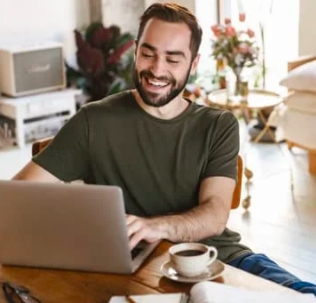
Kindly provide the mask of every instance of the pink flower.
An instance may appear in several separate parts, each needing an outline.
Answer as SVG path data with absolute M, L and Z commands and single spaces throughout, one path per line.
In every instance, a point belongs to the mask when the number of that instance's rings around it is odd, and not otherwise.
M 211 26 L 211 30 L 214 32 L 217 31 L 218 25 L 216 24 Z
M 225 29 L 225 32 L 226 36 L 231 37 L 235 36 L 236 35 L 236 31 L 234 27 L 230 25 L 227 25 Z
M 239 20 L 240 22 L 244 22 L 246 18 L 246 14 L 244 13 L 239 13 Z
M 250 30 L 239 29 L 233 26 L 230 19 L 226 17 L 225 24 L 217 24 L 212 26 L 212 30 L 215 35 L 215 38 L 213 42 L 213 49 L 212 56 L 217 60 L 221 59 L 225 61 L 227 65 L 233 69 L 238 69 L 242 70 L 242 68 L 254 66 L 257 62 L 257 54 L 256 42 L 251 38 L 255 35 L 254 31 Z M 241 22 L 245 21 L 246 17 L 245 13 L 239 14 L 239 19 Z
M 226 25 L 231 24 L 231 19 L 230 18 L 226 18 L 225 17 L 224 22 Z
M 247 54 L 249 51 L 249 45 L 246 43 L 240 43 L 238 47 L 239 52 L 243 54 Z
M 219 37 L 221 32 L 221 29 L 219 25 L 214 25 L 210 27 L 212 28 L 211 29 L 213 33 L 216 37 Z
M 247 31 L 248 36 L 251 38 L 255 36 L 255 34 L 253 30 L 249 29 Z

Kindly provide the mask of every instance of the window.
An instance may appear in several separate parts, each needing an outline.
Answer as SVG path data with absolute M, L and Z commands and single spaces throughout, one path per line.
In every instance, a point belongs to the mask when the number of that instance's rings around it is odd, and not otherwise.
M 229 9 L 225 12 L 229 13 L 233 23 L 237 25 L 238 19 L 238 14 L 242 11 L 246 13 L 246 22 L 248 26 L 255 30 L 260 49 L 263 49 L 260 31 L 260 25 L 262 26 L 264 34 L 264 40 L 265 44 L 264 51 L 267 75 L 266 76 L 266 89 L 272 89 L 277 88 L 279 80 L 287 74 L 287 61 L 298 56 L 299 20 L 299 0 L 293 0 L 284 2 L 284 0 L 224 0 L 225 6 Z
M 299 31 L 299 0 L 292 0 L 288 1 L 280 0 L 214 0 L 210 1 L 200 0 L 196 0 L 196 14 L 201 23 L 203 30 L 203 41 L 200 50 L 202 56 L 199 67 L 199 72 L 203 75 L 211 75 L 215 73 L 215 67 L 210 58 L 211 48 L 211 33 L 210 26 L 217 23 L 217 4 L 218 6 L 220 22 L 223 23 L 225 17 L 231 18 L 234 25 L 238 26 L 238 20 L 239 12 L 246 12 L 246 24 L 255 31 L 259 46 L 261 51 L 263 49 L 260 32 L 260 24 L 264 30 L 265 42 L 264 52 L 266 67 L 266 83 L 265 88 L 270 89 L 279 89 L 278 81 L 287 74 L 287 62 L 292 59 L 298 56 Z

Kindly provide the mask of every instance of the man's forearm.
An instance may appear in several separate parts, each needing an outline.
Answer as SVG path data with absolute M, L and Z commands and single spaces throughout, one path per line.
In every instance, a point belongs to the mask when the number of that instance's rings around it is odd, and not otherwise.
M 226 225 L 230 210 L 233 192 L 235 185 L 235 181 L 229 178 L 223 177 L 211 177 L 203 180 L 201 185 L 199 195 L 199 205 L 186 212 L 173 215 L 160 216 L 148 218 L 140 217 L 133 215 L 126 214 L 126 222 L 128 230 L 128 235 L 131 249 L 142 240 L 149 242 L 154 242 L 158 240 L 165 239 L 175 242 L 189 242 L 198 241 L 202 239 L 222 233 Z
M 218 198 L 200 205 L 185 213 L 155 218 L 156 219 L 163 238 L 167 239 L 174 242 L 187 242 L 197 241 L 204 238 L 222 233 L 226 225 L 228 217 L 228 213 L 222 201 Z

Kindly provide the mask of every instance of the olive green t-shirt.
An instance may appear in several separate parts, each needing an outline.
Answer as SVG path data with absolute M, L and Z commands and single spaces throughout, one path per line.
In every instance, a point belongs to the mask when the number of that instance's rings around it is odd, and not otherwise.
M 223 176 L 235 179 L 237 170 L 237 157 L 239 149 L 239 129 L 237 120 L 231 112 L 190 103 L 187 109 L 177 117 L 167 120 L 154 117 L 143 110 L 136 101 L 131 91 L 127 91 L 110 96 L 100 101 L 90 103 L 82 107 L 65 125 L 55 137 L 51 144 L 32 160 L 60 179 L 67 182 L 80 179 L 87 183 L 93 184 L 116 185 L 122 188 L 124 196 L 126 213 L 141 216 L 155 216 L 172 214 L 186 211 L 198 205 L 198 194 L 201 181 L 205 178 L 213 176 Z M 203 240 L 205 243 L 216 246 L 219 250 L 219 258 L 224 261 L 228 261 L 250 250 L 239 244 L 240 238 L 239 234 L 226 229 L 222 235 Z

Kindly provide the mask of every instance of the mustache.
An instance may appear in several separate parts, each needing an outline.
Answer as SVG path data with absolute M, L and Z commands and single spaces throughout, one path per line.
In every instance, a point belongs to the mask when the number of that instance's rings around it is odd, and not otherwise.
M 165 76 L 157 77 L 150 71 L 148 70 L 143 70 L 145 71 L 141 71 L 139 74 L 141 78 L 143 77 L 152 78 L 158 81 L 165 81 L 169 82 L 173 84 L 175 84 L 175 80 L 173 78 L 169 78 Z

